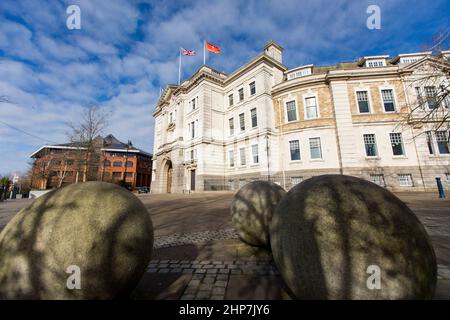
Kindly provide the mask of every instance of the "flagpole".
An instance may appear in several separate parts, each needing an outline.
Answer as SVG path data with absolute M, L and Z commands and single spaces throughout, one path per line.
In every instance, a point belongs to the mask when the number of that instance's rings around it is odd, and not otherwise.
M 206 40 L 204 40 L 203 52 L 204 54 L 203 64 L 206 65 Z
M 179 63 L 178 78 L 178 85 L 180 85 L 181 75 L 181 48 L 179 48 Z

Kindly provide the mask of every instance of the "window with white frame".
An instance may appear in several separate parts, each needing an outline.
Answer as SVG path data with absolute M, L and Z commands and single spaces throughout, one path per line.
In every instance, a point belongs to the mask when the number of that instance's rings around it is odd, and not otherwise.
M 293 101 L 289 101 L 286 103 L 287 121 L 289 122 L 298 120 L 297 119 L 297 115 L 296 104 L 294 100 Z
M 239 100 L 240 102 L 244 100 L 244 90 L 245 89 L 241 88 L 238 90 Z
M 191 100 L 191 109 L 194 110 L 196 109 L 196 103 L 198 98 L 197 97 Z
M 300 151 L 299 140 L 291 140 L 293 141 L 289 141 L 290 155 L 291 162 L 292 161 L 296 161 L 301 159 Z
M 251 109 L 251 122 L 252 128 L 258 127 L 257 126 L 257 112 L 256 108 L 252 108 L 254 109 Z
M 450 152 L 449 146 L 450 138 L 450 132 L 446 130 L 441 130 L 435 132 L 436 139 L 438 150 L 440 154 L 449 154 Z
M 433 154 L 437 153 L 435 151 L 434 140 L 432 131 L 426 131 L 426 136 L 427 144 L 429 152 L 429 154 Z
M 357 91 L 356 93 L 358 104 L 359 113 L 370 113 L 369 104 L 368 92 L 366 91 Z
M 229 167 L 234 167 L 234 150 L 230 150 L 229 149 L 228 154 Z
M 385 60 L 370 60 L 366 62 L 366 67 L 374 68 L 375 67 L 381 67 L 385 66 Z
M 190 134 L 191 139 L 195 138 L 197 135 L 198 120 L 194 121 L 193 121 L 188 124 L 189 136 Z
M 245 117 L 244 113 L 240 113 L 242 114 L 239 114 L 239 118 L 240 128 L 241 131 L 245 131 Z
M 258 144 L 253 144 L 251 148 L 252 148 L 252 154 L 253 164 L 258 164 L 259 162 L 259 161 Z
M 403 57 L 401 58 L 400 59 L 400 63 L 406 63 L 404 64 L 408 63 L 412 63 L 417 61 L 422 57 Z
M 233 135 L 234 133 L 234 118 L 230 118 L 229 121 L 229 135 Z
M 438 108 L 439 104 L 438 102 L 437 95 L 436 87 L 434 86 L 425 86 L 424 88 L 424 92 L 426 97 L 427 105 L 430 110 Z
M 256 94 L 256 90 L 255 81 L 254 81 L 250 83 L 249 86 L 250 96 L 251 96 L 255 94 Z
M 390 138 L 393 154 L 395 156 L 405 155 L 404 149 L 404 147 L 402 139 L 402 134 L 400 133 L 390 133 Z
M 375 134 L 364 134 L 363 137 L 365 148 L 367 158 L 368 157 L 376 157 L 377 155 L 377 148 L 376 143 Z
M 382 89 L 381 92 L 384 108 L 385 112 L 394 112 L 395 110 L 395 104 L 394 100 L 393 91 L 392 89 Z
M 423 96 L 422 91 L 420 87 L 415 87 L 416 97 L 419 107 L 423 108 Z
M 245 166 L 246 164 L 246 155 L 245 148 L 240 148 L 240 164 L 241 166 Z
M 316 97 L 307 97 L 309 98 L 305 98 L 306 117 L 306 119 L 313 119 L 318 117 L 318 114 Z
M 371 174 L 370 176 L 370 180 L 371 182 L 383 187 L 385 187 L 385 183 L 384 176 L 383 174 Z
M 191 151 L 190 149 L 190 160 L 195 160 L 196 158 L 196 149 L 192 149 Z
M 412 175 L 410 174 L 398 174 L 398 176 L 399 186 L 404 187 L 411 187 L 413 186 L 413 182 Z
M 234 103 L 233 98 L 233 94 L 231 94 L 233 93 L 229 94 L 228 99 L 229 103 L 229 107 L 233 106 Z
M 287 79 L 290 80 L 295 78 L 302 77 L 307 75 L 311 75 L 312 71 L 311 72 L 311 68 L 307 68 L 293 72 L 287 74 Z
M 310 155 L 311 159 L 322 159 L 321 142 L 320 138 L 318 137 L 314 138 L 310 138 L 309 140 L 310 150 Z
M 295 176 L 297 177 L 291 177 L 291 182 L 292 186 L 294 186 L 300 183 L 304 180 L 304 178 L 300 176 Z
M 171 111 L 169 114 L 169 124 L 172 124 L 173 122 L 173 114 Z

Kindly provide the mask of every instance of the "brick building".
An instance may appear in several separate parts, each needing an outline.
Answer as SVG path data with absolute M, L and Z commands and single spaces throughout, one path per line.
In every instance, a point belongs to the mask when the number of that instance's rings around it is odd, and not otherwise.
M 54 145 L 46 145 L 41 147 L 30 156 L 34 161 L 32 171 L 32 188 L 43 189 L 48 189 L 84 181 L 102 181 L 114 183 L 125 183 L 133 188 L 143 186 L 150 187 L 152 167 L 152 155 L 135 147 L 130 143 L 127 144 L 120 141 L 110 134 L 104 138 L 100 136 L 94 139 L 93 150 L 89 152 L 86 147 L 81 143 L 70 143 Z

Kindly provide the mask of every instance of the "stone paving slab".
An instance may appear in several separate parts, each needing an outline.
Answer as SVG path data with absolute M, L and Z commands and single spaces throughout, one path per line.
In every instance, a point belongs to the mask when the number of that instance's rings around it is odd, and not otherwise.
M 252 276 L 257 276 L 261 278 L 269 276 L 280 278 L 278 270 L 272 261 L 263 260 L 259 261 L 234 261 L 230 260 L 226 261 L 214 260 L 194 260 L 190 261 L 184 260 L 152 260 L 147 269 L 147 273 L 154 274 L 169 274 L 176 273 L 185 275 L 185 280 L 187 274 L 191 277 L 180 298 L 184 300 L 224 300 L 227 289 L 235 292 L 233 283 L 229 288 L 229 278 L 238 275 L 241 277 Z M 168 289 L 169 291 L 176 292 L 179 296 L 182 284 L 175 284 L 174 287 Z M 171 297 L 174 295 L 169 292 L 159 296 L 166 296 Z M 239 294 L 233 298 L 239 300 Z M 275 289 L 280 286 L 273 284 Z M 235 294 L 231 293 L 231 297 Z
M 165 299 L 170 299 L 176 296 L 183 300 L 222 300 L 235 299 L 239 300 L 290 299 L 280 275 L 273 261 L 265 259 L 266 260 L 230 260 L 226 261 L 216 260 L 152 260 L 147 269 L 147 274 L 174 274 L 182 275 L 184 279 L 170 285 L 165 293 L 154 296 Z M 438 264 L 438 283 L 434 299 L 450 299 L 450 292 L 445 289 L 450 287 L 450 265 Z

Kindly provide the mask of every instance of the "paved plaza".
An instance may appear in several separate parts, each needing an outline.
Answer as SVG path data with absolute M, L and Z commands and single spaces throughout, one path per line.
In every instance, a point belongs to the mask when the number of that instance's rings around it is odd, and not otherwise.
M 289 299 L 278 271 L 274 263 L 270 252 L 247 245 L 240 241 L 231 224 L 229 207 L 233 194 L 225 192 L 157 195 L 137 195 L 150 211 L 155 231 L 154 253 L 146 273 L 133 294 L 133 298 L 139 299 Z M 416 214 L 425 226 L 432 240 L 437 257 L 438 267 L 438 285 L 434 299 L 450 299 L 450 200 L 439 200 L 436 194 L 426 193 L 399 193 L 398 195 Z M 0 230 L 12 218 L 17 211 L 32 201 L 27 199 L 0 201 Z

